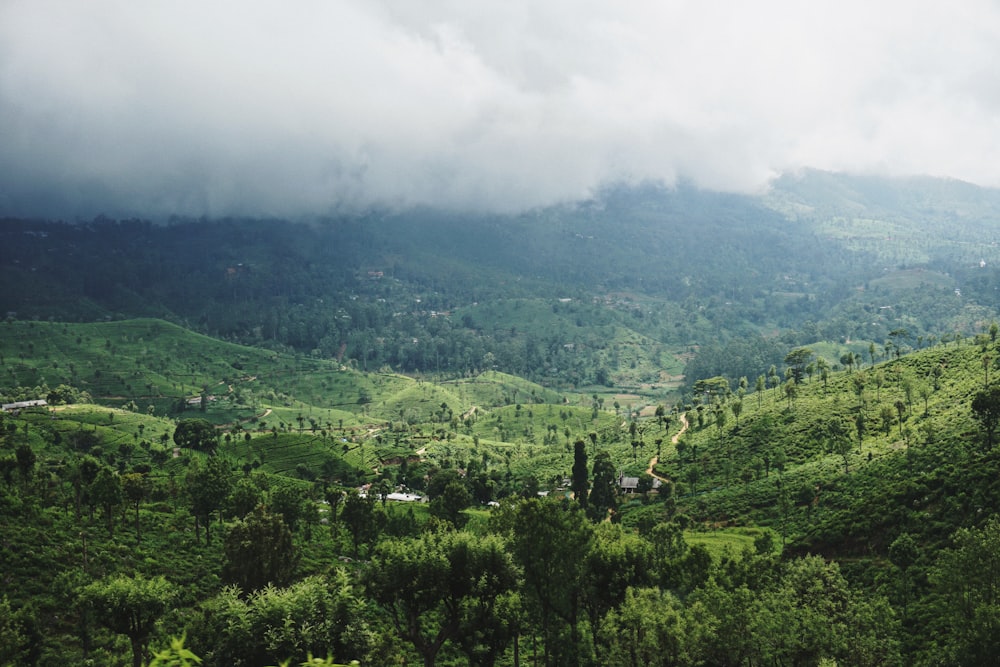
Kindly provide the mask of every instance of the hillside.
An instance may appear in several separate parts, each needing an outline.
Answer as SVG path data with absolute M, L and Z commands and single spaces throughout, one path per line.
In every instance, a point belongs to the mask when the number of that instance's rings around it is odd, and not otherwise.
M 349 576 L 370 631 L 388 638 L 392 627 L 377 605 L 371 565 L 337 567 L 360 554 L 387 559 L 381 540 L 409 542 L 444 519 L 479 535 L 503 535 L 513 558 L 522 559 L 517 528 L 505 528 L 504 512 L 531 513 L 533 505 L 517 498 L 548 490 L 553 509 L 566 506 L 580 453 L 593 464 L 591 504 L 605 503 L 625 532 L 612 537 L 597 521 L 593 542 L 644 552 L 663 531 L 685 529 L 683 547 L 651 570 L 636 570 L 619 585 L 654 586 L 677 597 L 676 613 L 686 617 L 696 600 L 726 600 L 715 622 L 736 622 L 732 598 L 744 587 L 760 594 L 814 567 L 813 554 L 840 566 L 825 574 L 879 618 L 881 638 L 852 639 L 882 646 L 870 662 L 831 646 L 814 650 L 859 664 L 886 664 L 897 649 L 905 664 L 935 664 L 981 643 L 984 635 L 950 635 L 954 618 L 945 586 L 956 530 L 990 531 L 1000 462 L 970 404 L 994 376 L 1000 352 L 989 334 L 934 343 L 919 350 L 885 349 L 852 360 L 850 369 L 801 353 L 785 380 L 772 384 L 763 368 L 764 391 L 725 391 L 725 382 L 706 382 L 689 403 L 658 410 L 649 401 L 552 391 L 497 371 L 441 382 L 356 371 L 334 363 L 222 343 L 154 319 L 94 324 L 8 322 L 0 339 L 5 385 L 3 402 L 47 397 L 53 405 L 2 415 L 4 556 L 7 621 L 38 665 L 87 655 L 111 665 L 114 635 L 89 629 L 80 592 L 87 583 L 120 573 L 165 578 L 177 591 L 177 612 L 161 618 L 159 640 L 186 628 L 198 652 L 211 645 L 184 619 L 203 618 L 233 573 L 225 569 L 230 534 L 252 519 L 248 513 L 260 500 L 291 529 L 296 567 L 284 582 L 308 582 L 307 576 Z M 620 622 L 614 611 L 627 602 L 624 588 L 605 602 L 587 596 L 595 615 L 575 629 L 593 638 L 595 655 L 620 656 L 599 627 Z M 694 642 L 694 635 L 677 635 L 693 665 L 711 661 L 702 650 L 772 652 L 756 640 L 758 629 L 744 649 Z M 215 426 L 196 449 L 177 445 L 179 426 L 204 420 Z M 454 510 L 443 500 L 459 490 L 474 507 L 493 499 L 512 504 L 489 519 L 483 509 Z M 431 494 L 430 506 L 376 502 L 392 489 Z M 225 470 L 226 492 L 205 509 L 198 485 Z M 361 515 L 341 489 L 369 482 L 375 500 Z M 338 646 L 377 665 L 387 656 L 355 637 Z M 652 457 L 665 485 L 655 494 L 643 472 Z M 618 491 L 618 474 L 640 478 L 639 495 Z M 569 576 L 585 581 L 608 568 L 599 560 Z M 444 665 L 458 658 L 457 642 L 440 657 Z M 690 425 L 673 445 L 683 414 Z M 903 542 L 913 545 L 906 561 L 899 559 Z
M 890 331 L 905 327 L 915 338 L 977 332 L 1000 308 L 994 286 L 1000 258 L 996 245 L 998 194 L 947 180 L 902 181 L 807 171 L 776 180 L 770 192 L 758 197 L 707 192 L 681 185 L 671 190 L 650 186 L 608 188 L 587 201 L 501 217 L 426 209 L 389 211 L 305 223 L 273 220 L 175 220 L 166 225 L 101 218 L 84 224 L 7 220 L 0 224 L 0 312 L 19 320 L 93 321 L 158 317 L 220 339 L 354 365 L 358 370 L 462 375 L 500 369 L 558 390 L 611 383 L 638 389 L 655 384 L 671 392 L 682 377 L 723 374 L 734 381 L 765 359 L 777 364 L 790 347 L 827 340 L 883 343 Z
M 386 211 L 310 224 L 259 220 L 59 223 L 6 220 L 0 227 L 0 267 L 7 288 L 0 297 L 0 398 L 45 403 L 7 410 L 0 417 L 1 650 L 23 664 L 128 664 L 182 636 L 207 665 L 270 665 L 331 653 L 339 662 L 512 665 L 531 656 L 539 664 L 881 664 L 988 665 L 996 652 L 994 571 L 1000 463 L 991 441 L 999 413 L 994 193 L 945 181 L 894 181 L 810 172 L 782 178 L 761 198 L 653 187 L 608 189 L 592 201 L 509 216 L 475 216 L 428 210 Z M 149 616 L 142 632 L 117 625 L 108 600 L 120 589 Z M 398 620 L 420 618 L 420 631 Z

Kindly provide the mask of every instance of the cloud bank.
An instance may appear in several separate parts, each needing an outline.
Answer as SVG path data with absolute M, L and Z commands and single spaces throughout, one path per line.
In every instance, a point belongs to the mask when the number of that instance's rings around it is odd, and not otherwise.
M 460 1 L 361 0 L 241 1 L 11 0 L 0 4 L 0 215 L 76 216 L 255 215 L 306 216 L 376 206 L 428 205 L 506 211 L 583 198 L 608 181 L 691 181 L 708 189 L 758 191 L 776 174 L 799 167 L 940 175 L 1000 186 L 1000 111 L 1000 5 L 984 0 L 949 5 L 935 2 L 691 2 L 559 0 Z

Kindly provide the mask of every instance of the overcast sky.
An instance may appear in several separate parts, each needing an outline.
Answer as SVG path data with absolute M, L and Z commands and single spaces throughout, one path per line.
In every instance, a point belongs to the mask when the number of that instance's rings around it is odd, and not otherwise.
M 924 173 L 1000 187 L 1000 3 L 982 0 L 688 2 L 609 0 L 333 0 L 265 1 L 0 0 L 0 214 L 88 218 L 97 215 L 311 215 L 376 205 L 430 205 L 511 210 L 583 198 L 604 182 L 687 179 L 714 190 L 756 191 L 780 172 L 801 167 L 899 174 Z

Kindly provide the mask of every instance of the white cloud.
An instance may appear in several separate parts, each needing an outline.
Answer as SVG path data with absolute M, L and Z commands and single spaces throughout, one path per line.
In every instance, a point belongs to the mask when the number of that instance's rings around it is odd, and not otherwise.
M 930 2 L 797 2 L 721 3 L 560 0 L 469 3 L 464 1 L 350 0 L 171 2 L 12 0 L 0 5 L 0 214 L 309 214 L 374 204 L 426 204 L 511 209 L 582 197 L 606 180 L 687 178 L 713 189 L 760 189 L 774 173 L 800 166 L 944 175 L 1000 186 L 1000 80 L 991 69 L 1000 55 L 1000 7 L 985 0 L 951 6 Z

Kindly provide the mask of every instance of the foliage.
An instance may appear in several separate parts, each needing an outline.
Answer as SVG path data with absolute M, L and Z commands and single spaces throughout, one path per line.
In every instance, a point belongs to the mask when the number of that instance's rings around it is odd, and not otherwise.
M 152 659 L 149 664 L 149 667 L 190 667 L 201 664 L 202 660 L 189 649 L 184 646 L 185 636 L 172 638 L 169 647 L 155 652 Z
M 226 534 L 224 547 L 225 561 L 222 573 L 223 580 L 237 586 L 248 594 L 268 586 L 283 587 L 292 582 L 297 563 L 297 556 L 291 533 L 280 516 L 269 513 L 259 505 L 254 511 L 231 526 Z
M 147 579 L 141 576 L 131 577 L 120 575 L 91 583 L 80 591 L 80 600 L 93 611 L 98 621 L 113 632 L 127 636 L 132 644 L 133 667 L 139 667 L 144 660 L 149 639 L 158 620 L 170 606 L 175 593 L 175 588 L 162 577 Z
M 218 434 L 213 424 L 206 419 L 182 419 L 178 421 L 173 437 L 174 442 L 180 447 L 208 451 L 214 450 L 217 443 Z
M 403 641 L 411 642 L 427 666 L 432 665 L 445 642 L 482 632 L 496 621 L 494 617 L 497 599 L 515 587 L 516 579 L 513 563 L 498 538 L 477 538 L 465 533 L 447 531 L 427 534 L 414 539 L 382 542 L 373 555 L 373 566 L 368 572 L 365 582 L 366 590 L 373 600 L 387 610 L 396 632 Z
M 986 449 L 992 449 L 994 435 L 1000 422 L 1000 386 L 993 385 L 976 393 L 972 400 L 971 405 L 973 416 L 980 422 L 986 435 Z
M 227 587 L 201 605 L 186 628 L 192 649 L 202 657 L 205 665 L 263 667 L 286 660 L 307 661 L 314 655 L 341 655 L 365 658 L 373 647 L 363 603 L 357 596 L 348 576 L 341 570 L 334 570 L 329 576 L 305 578 L 285 588 L 266 587 L 245 597 L 237 587 Z

